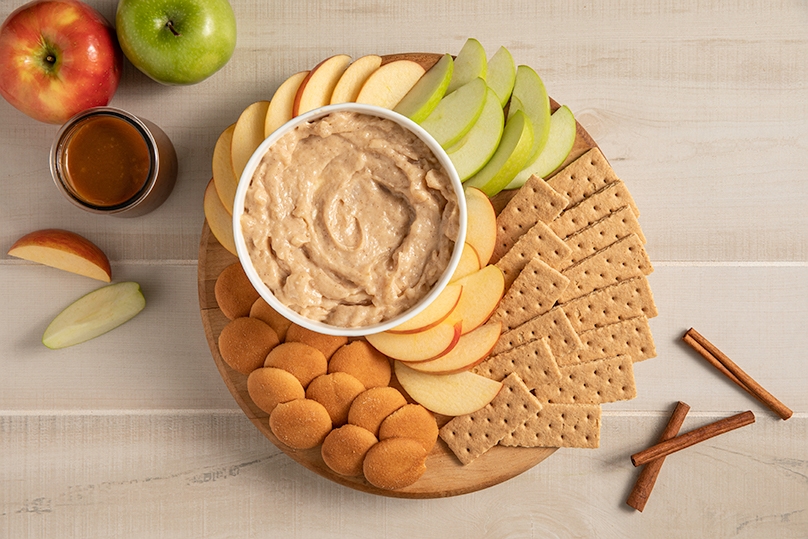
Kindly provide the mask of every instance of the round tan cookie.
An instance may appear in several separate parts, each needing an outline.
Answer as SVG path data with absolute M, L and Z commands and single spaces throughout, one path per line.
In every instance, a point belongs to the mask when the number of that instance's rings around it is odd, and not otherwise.
M 366 479 L 373 485 L 379 488 L 390 490 L 402 488 L 412 484 L 422 476 L 426 469 L 425 461 L 427 453 L 420 442 L 407 438 L 390 438 L 381 441 L 370 448 L 366 454 L 363 463 L 363 472 Z
M 348 413 L 348 422 L 366 429 L 377 437 L 379 433 L 379 428 L 384 419 L 398 409 L 407 404 L 406 400 L 397 389 L 390 387 L 377 387 L 366 390 L 355 398 Z
M 345 372 L 354 376 L 368 389 L 375 387 L 383 387 L 389 384 L 391 377 L 391 367 L 389 359 L 365 341 L 354 341 L 339 348 L 330 359 L 328 368 L 329 372 Z
M 219 307 L 225 315 L 231 320 L 236 318 L 249 316 L 252 305 L 260 296 L 250 282 L 240 263 L 236 262 L 226 267 L 220 274 L 215 282 L 214 291 L 215 298 Z
M 249 312 L 249 316 L 263 321 L 275 330 L 282 342 L 285 341 L 287 331 L 292 322 L 283 316 L 270 306 L 263 298 L 259 297 L 252 305 Z
M 433 414 L 419 404 L 407 404 L 386 417 L 380 426 L 378 435 L 380 440 L 397 437 L 415 439 L 422 444 L 427 453 L 431 451 L 437 439 L 439 432 L 436 420 Z
M 363 472 L 363 461 L 368 450 L 378 442 L 375 436 L 364 428 L 353 425 L 346 424 L 330 432 L 322 443 L 321 454 L 326 465 L 337 474 L 348 476 L 360 476 Z
M 300 382 L 305 389 L 314 378 L 327 373 L 327 360 L 320 351 L 306 344 L 297 342 L 286 342 L 278 345 L 266 356 L 264 366 L 280 368 L 293 374 Z
M 273 367 L 262 367 L 251 372 L 247 381 L 248 394 L 257 407 L 270 414 L 278 404 L 305 397 L 305 390 L 297 378 L 292 374 L 285 370 Z
M 293 323 L 289 327 L 286 334 L 286 341 L 302 342 L 308 344 L 321 351 L 327 359 L 331 358 L 335 351 L 342 346 L 347 343 L 347 337 L 343 336 L 335 336 L 327 335 L 315 332 Z
M 346 373 L 339 372 L 320 375 L 311 382 L 306 389 L 306 397 L 321 403 L 328 411 L 334 426 L 341 426 L 347 422 L 349 409 L 355 398 L 365 390 L 364 386 L 354 377 Z
M 295 449 L 309 449 L 321 444 L 332 428 L 331 420 L 325 407 L 313 400 L 302 398 L 278 404 L 269 416 L 269 426 L 274 435 L 284 444 Z
M 274 330 L 262 321 L 247 317 L 241 317 L 231 321 L 223 328 L 218 340 L 219 350 L 223 359 L 230 367 L 243 374 L 248 374 L 254 370 L 263 366 L 268 353 L 280 343 L 278 337 Z

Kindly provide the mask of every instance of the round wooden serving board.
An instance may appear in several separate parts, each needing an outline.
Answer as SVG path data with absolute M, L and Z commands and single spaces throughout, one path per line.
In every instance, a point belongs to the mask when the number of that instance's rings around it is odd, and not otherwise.
M 229 367 L 219 353 L 218 338 L 223 328 L 229 321 L 218 307 L 214 293 L 215 282 L 222 270 L 239 260 L 217 241 L 206 222 L 203 227 L 198 258 L 198 290 L 203 327 L 215 363 L 224 381 L 237 403 L 252 422 L 272 443 L 293 459 L 315 473 L 342 485 L 362 491 L 385 496 L 412 498 L 431 498 L 452 496 L 477 491 L 497 484 L 519 475 L 549 457 L 556 450 L 552 448 L 515 448 L 496 446 L 467 466 L 461 464 L 440 438 L 427 459 L 425 473 L 418 481 L 408 487 L 393 491 L 380 489 L 370 484 L 362 477 L 345 477 L 332 472 L 322 460 L 319 447 L 308 450 L 291 449 L 278 441 L 268 426 L 268 414 L 256 407 L 249 397 L 246 385 L 247 377 Z M 428 70 L 442 55 L 429 53 L 408 53 L 384 56 L 384 63 L 399 59 L 409 59 L 419 62 Z M 567 162 L 570 162 L 596 144 L 578 123 L 577 139 Z M 503 192 L 493 200 L 498 212 L 507 202 L 513 193 Z M 439 424 L 443 424 L 448 418 L 439 418 Z M 559 106 L 551 100 L 553 110 Z

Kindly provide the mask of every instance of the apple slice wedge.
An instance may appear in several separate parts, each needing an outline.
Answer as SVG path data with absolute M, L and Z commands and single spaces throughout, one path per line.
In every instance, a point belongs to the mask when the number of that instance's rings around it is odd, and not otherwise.
M 264 122 L 264 138 L 268 137 L 272 133 L 293 117 L 293 110 L 294 100 L 301 83 L 308 75 L 310 71 L 301 71 L 287 78 L 277 89 L 271 99 L 267 111 Z
M 447 148 L 446 151 L 462 182 L 476 174 L 491 158 L 499 145 L 503 132 L 505 119 L 503 110 L 494 91 L 488 87 L 483 108 L 479 117 L 466 135 L 453 145 Z
M 264 139 L 264 129 L 266 116 L 270 101 L 258 101 L 248 106 L 241 114 L 236 122 L 231 143 L 231 155 L 234 176 L 238 181 L 249 159 L 260 144 Z
M 466 242 L 463 247 L 458 265 L 455 270 L 449 282 L 452 283 L 464 277 L 480 270 L 481 266 L 479 256 L 473 246 Z
M 468 186 L 464 190 L 467 207 L 467 231 L 466 242 L 472 246 L 479 257 L 480 267 L 486 266 L 489 262 L 495 248 L 497 234 L 496 215 L 493 205 L 488 197 L 479 189 Z
M 514 87 L 516 74 L 516 65 L 510 52 L 503 46 L 498 49 L 488 62 L 486 81 L 489 87 L 495 92 L 499 99 L 501 106 L 504 108 L 510 98 Z
M 419 124 L 433 111 L 445 94 L 452 76 L 453 68 L 453 57 L 446 53 L 439 61 L 426 72 L 396 106 L 394 110 Z
M 453 324 L 442 322 L 427 330 L 414 333 L 400 334 L 385 332 L 367 335 L 366 340 L 381 353 L 391 358 L 409 361 L 424 361 L 438 357 L 448 352 L 455 346 L 461 335 L 462 323 L 456 320 Z
M 381 66 L 369 76 L 357 95 L 356 102 L 379 106 L 384 108 L 393 109 L 425 73 L 425 69 L 419 63 L 409 60 L 395 60 Z
M 451 374 L 470 370 L 484 360 L 495 346 L 501 334 L 502 322 L 493 322 L 482 325 L 468 334 L 461 336 L 457 344 L 451 351 L 436 359 L 427 361 L 407 363 L 410 368 L 420 372 L 436 374 Z
M 461 335 L 467 334 L 480 326 L 488 320 L 495 311 L 504 293 L 505 283 L 503 273 L 497 266 L 489 265 L 472 274 L 457 280 L 454 284 L 462 285 L 463 291 L 456 307 L 444 321 L 443 324 L 454 324 L 461 323 Z
M 57 315 L 44 332 L 42 341 L 45 346 L 52 349 L 59 349 L 81 343 L 106 333 L 134 317 L 145 307 L 145 300 L 139 284 L 134 282 L 123 282 L 102 287 L 78 299 Z
M 338 81 L 334 89 L 331 97 L 330 104 L 336 104 L 350 102 L 355 102 L 361 88 L 367 80 L 369 76 L 381 66 L 382 58 L 377 55 L 366 55 L 359 58 L 349 65 Z
M 485 50 L 479 41 L 473 38 L 468 38 L 455 58 L 455 63 L 453 75 L 447 90 L 447 94 L 452 92 L 476 78 L 480 78 L 486 81 L 488 64 Z
M 208 184 L 204 193 L 203 204 L 204 213 L 212 234 L 227 251 L 237 256 L 233 232 L 232 217 L 228 212 L 217 195 L 213 179 L 211 179 Z
M 435 326 L 444 320 L 456 306 L 460 298 L 462 291 L 462 286 L 449 284 L 444 289 L 425 309 L 409 320 L 389 330 L 389 333 L 405 334 L 418 332 L 427 330 Z
M 107 256 L 99 247 L 79 234 L 61 229 L 43 229 L 26 234 L 19 239 L 9 248 L 8 255 L 102 281 L 107 283 L 111 281 L 111 267 Z
M 479 375 L 469 371 L 451 374 L 437 374 L 423 373 L 415 370 L 400 361 L 396 361 L 394 368 L 397 380 L 412 399 L 431 411 L 435 413 L 450 416 L 459 416 L 472 413 L 482 408 L 491 402 L 502 388 L 502 383 Z
M 351 62 L 351 56 L 340 54 L 327 58 L 314 67 L 302 81 L 295 96 L 293 104 L 293 117 L 309 111 L 326 105 L 330 103 L 334 89 Z
M 549 98 L 547 91 L 539 75 L 530 66 L 520 65 L 517 69 L 512 95 L 516 100 L 512 100 L 509 110 L 508 120 L 518 111 L 523 111 L 530 120 L 533 131 L 533 142 L 529 158 L 532 159 L 542 151 L 549 137 L 550 120 L 551 116 Z
M 235 124 L 232 124 L 222 132 L 217 141 L 214 148 L 212 160 L 212 168 L 214 184 L 218 195 L 226 210 L 232 214 L 232 210 L 238 183 L 238 179 L 234 176 L 231 152 L 233 134 L 235 129 Z
M 428 117 L 419 124 L 444 148 L 449 148 L 458 142 L 471 130 L 483 111 L 487 93 L 487 87 L 484 80 L 480 78 L 476 78 L 443 98 Z

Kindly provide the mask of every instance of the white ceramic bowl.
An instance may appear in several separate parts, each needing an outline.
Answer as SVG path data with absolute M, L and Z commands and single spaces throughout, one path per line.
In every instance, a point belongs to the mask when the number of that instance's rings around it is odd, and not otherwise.
M 263 299 L 283 316 L 302 327 L 324 334 L 346 336 L 361 336 L 384 331 L 392 328 L 415 316 L 430 304 L 447 285 L 459 262 L 466 235 L 467 211 L 462 184 L 456 171 L 445 151 L 424 129 L 404 116 L 390 110 L 375 106 L 353 103 L 345 103 L 318 108 L 294 118 L 282 126 L 265 139 L 250 158 L 239 180 L 233 211 L 233 230 L 238 257 L 250 281 Z M 449 264 L 444 273 L 427 295 L 411 308 L 395 317 L 374 325 L 358 327 L 343 327 L 327 324 L 304 317 L 281 302 L 262 281 L 253 266 L 241 229 L 241 217 L 243 213 L 246 193 L 254 173 L 268 148 L 285 134 L 301 124 L 321 118 L 331 113 L 341 111 L 355 112 L 385 118 L 395 122 L 412 132 L 425 143 L 437 158 L 449 176 L 457 198 L 459 213 L 459 232 Z

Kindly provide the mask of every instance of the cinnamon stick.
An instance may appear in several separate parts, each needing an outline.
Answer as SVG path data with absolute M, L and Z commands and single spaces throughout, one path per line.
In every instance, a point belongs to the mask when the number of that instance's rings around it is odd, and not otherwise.
M 630 506 L 639 511 L 642 512 L 646 504 L 665 459 L 661 457 L 646 464 L 641 471 L 633 488 L 626 502 Z M 672 438 L 677 435 L 690 408 L 687 404 L 679 401 L 676 406 L 667 424 L 660 437 L 660 443 Z
M 784 420 L 790 418 L 794 412 L 765 389 L 722 352 L 694 329 L 690 328 L 682 339 L 705 359 L 731 380 L 760 401 Z
M 717 421 L 669 439 L 632 455 L 631 460 L 634 466 L 639 466 L 668 455 L 732 430 L 754 423 L 755 417 L 752 411 L 746 411 Z

